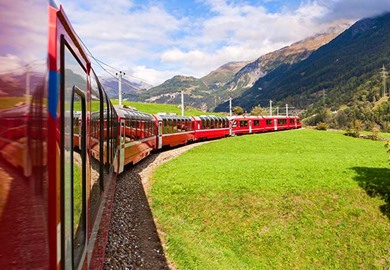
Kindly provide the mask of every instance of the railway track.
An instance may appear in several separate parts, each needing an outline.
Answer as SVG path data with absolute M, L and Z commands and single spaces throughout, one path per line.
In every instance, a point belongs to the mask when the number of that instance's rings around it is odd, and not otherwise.
M 201 142 L 153 154 L 134 166 L 126 169 L 117 179 L 116 190 L 112 215 L 105 257 L 104 269 L 170 269 L 175 268 L 167 262 L 157 228 L 155 224 L 148 200 L 146 195 L 150 186 L 149 179 L 155 169 L 162 164 L 192 148 L 208 142 Z

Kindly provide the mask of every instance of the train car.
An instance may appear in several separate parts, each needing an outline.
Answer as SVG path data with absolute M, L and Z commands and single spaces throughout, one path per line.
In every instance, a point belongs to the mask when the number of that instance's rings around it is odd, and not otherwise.
M 153 150 L 157 149 L 157 127 L 155 119 L 152 115 L 120 107 L 116 107 L 119 121 L 119 134 L 120 138 L 119 149 L 119 154 L 118 158 L 119 162 L 119 167 L 118 171 L 119 173 L 123 171 L 126 164 L 135 164 L 150 154 Z
M 235 134 L 248 134 L 259 133 L 274 130 L 271 128 L 274 124 L 273 120 L 267 119 L 265 117 L 261 116 L 247 116 L 245 117 L 237 117 L 233 119 L 232 126 L 232 133 Z
M 301 124 L 300 119 L 298 116 L 290 116 L 289 119 L 289 129 L 296 129 L 301 128 Z
M 231 126 L 232 132 L 231 130 L 232 135 L 239 135 L 274 131 L 290 129 L 299 128 L 301 127 L 299 117 L 295 116 L 287 117 L 289 116 L 237 116 L 232 118 L 231 119 Z
M 198 117 L 193 117 L 194 125 L 195 136 L 195 140 L 205 140 L 221 138 L 225 137 L 230 135 L 230 122 L 227 117 L 207 116 L 202 116 Z
M 180 145 L 184 145 L 195 140 L 194 126 L 194 122 L 193 118 L 184 116 L 178 116 L 174 114 L 166 114 L 161 113 L 154 115 L 157 127 L 158 127 L 157 136 L 157 150 L 166 147 L 174 147 Z
M 94 73 L 87 55 L 62 8 L 58 8 L 52 1 L 4 1 L 0 10 L 0 60 L 0 244 L 0 269 L 62 269 L 101 268 L 108 229 L 111 203 L 115 184 L 115 164 L 118 142 L 118 123 L 116 113 Z

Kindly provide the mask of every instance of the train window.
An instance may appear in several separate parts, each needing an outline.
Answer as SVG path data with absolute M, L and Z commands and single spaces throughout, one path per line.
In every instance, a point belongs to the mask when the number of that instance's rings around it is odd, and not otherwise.
M 141 137 L 142 139 L 146 137 L 145 134 L 146 128 L 147 130 L 146 122 L 144 121 L 140 121 L 141 127 L 140 132 L 141 130 Z
M 290 124 L 294 124 L 294 119 L 290 119 Z
M 266 125 L 272 125 L 272 120 L 268 119 L 266 121 Z
M 63 40 L 62 47 L 63 63 L 62 70 L 63 86 L 62 93 L 63 134 L 62 138 L 64 147 L 61 155 L 63 163 L 62 179 L 63 205 L 63 231 L 62 236 L 64 263 L 65 268 L 77 268 L 85 251 L 86 241 L 86 108 L 85 93 L 83 89 L 87 89 L 86 73 L 69 49 L 65 45 Z
M 244 120 L 241 120 L 240 123 L 240 127 L 244 127 L 248 126 L 248 121 Z
M 111 112 L 111 154 L 111 165 L 113 165 L 116 152 L 117 152 L 118 142 L 118 127 L 117 120 L 118 118 L 115 110 L 112 104 L 110 102 Z
M 89 185 L 90 191 L 89 199 L 90 203 L 90 224 L 93 224 L 99 206 L 100 200 L 101 189 L 103 188 L 103 175 L 104 177 L 103 169 L 103 145 L 102 141 L 103 135 L 103 126 L 101 125 L 103 122 L 103 116 L 102 91 L 98 84 L 98 80 L 93 72 L 91 79 L 91 124 L 90 147 L 91 154 L 90 165 L 91 176 Z
M 287 120 L 285 119 L 278 119 L 278 123 L 279 125 L 283 125 L 287 123 Z
M 259 125 L 260 121 L 258 120 L 254 120 L 253 123 L 254 126 L 259 126 L 260 124 Z

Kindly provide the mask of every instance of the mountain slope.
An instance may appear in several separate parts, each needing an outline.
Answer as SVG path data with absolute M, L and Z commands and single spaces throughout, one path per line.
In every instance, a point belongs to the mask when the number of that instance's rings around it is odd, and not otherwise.
M 304 61 L 294 64 L 284 64 L 257 81 L 254 86 L 243 93 L 240 97 L 233 101 L 233 104 L 242 106 L 248 110 L 258 104 L 266 106 L 269 100 L 277 101 L 281 104 L 287 103 L 298 108 L 304 108 L 316 102 L 320 102 L 323 97 L 323 92 L 326 92 L 326 99 L 333 108 L 352 100 L 356 88 L 377 73 L 383 64 L 388 64 L 390 57 L 390 13 L 378 17 L 361 20 L 330 42 L 314 52 Z M 219 105 L 217 110 L 227 110 L 227 103 Z
M 199 79 L 192 77 L 177 75 L 158 86 L 152 88 L 142 93 L 139 98 L 140 101 L 160 103 L 176 104 L 180 104 L 181 100 L 181 96 L 180 94 L 183 89 L 185 97 L 187 106 L 188 105 L 201 107 L 199 101 L 206 97 L 210 96 L 210 92 L 207 86 Z
M 346 29 L 345 25 L 337 27 L 334 27 L 328 30 L 327 32 L 310 37 L 276 51 L 267 54 L 260 57 L 255 61 L 242 68 L 234 77 L 231 81 L 226 84 L 224 88 L 228 91 L 239 91 L 243 89 L 252 87 L 257 80 L 278 67 L 283 64 L 293 64 L 301 61 L 309 57 L 312 52 L 329 42 Z
M 221 66 L 207 75 L 201 78 L 202 82 L 210 89 L 218 89 L 223 86 L 228 82 L 234 77 L 236 73 L 249 63 L 248 61 L 244 62 L 230 62 Z

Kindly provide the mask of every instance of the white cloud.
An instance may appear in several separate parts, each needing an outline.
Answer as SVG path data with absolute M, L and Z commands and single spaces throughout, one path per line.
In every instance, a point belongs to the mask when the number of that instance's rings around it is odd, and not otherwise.
M 133 69 L 133 71 L 132 76 L 136 79 L 141 79 L 141 80 L 153 85 L 157 85 L 162 83 L 168 79 L 178 74 L 174 71 L 161 71 L 145 67 L 146 66 L 138 66 Z
M 200 77 L 205 75 L 222 64 L 232 61 L 243 61 L 255 59 L 264 54 L 280 48 L 324 30 L 337 20 L 346 19 L 353 21 L 359 18 L 376 14 L 383 10 L 390 10 L 390 1 L 376 0 L 305 0 L 295 9 L 285 7 L 278 13 L 270 13 L 261 5 L 250 5 L 246 2 L 221 0 L 193 0 L 195 4 L 208 6 L 209 10 L 196 19 L 172 15 L 159 1 L 150 1 L 140 5 L 136 1 L 120 0 L 111 1 L 93 0 L 82 1 L 64 0 L 65 9 L 76 30 L 97 58 L 128 72 L 149 82 L 162 82 L 177 74 Z

